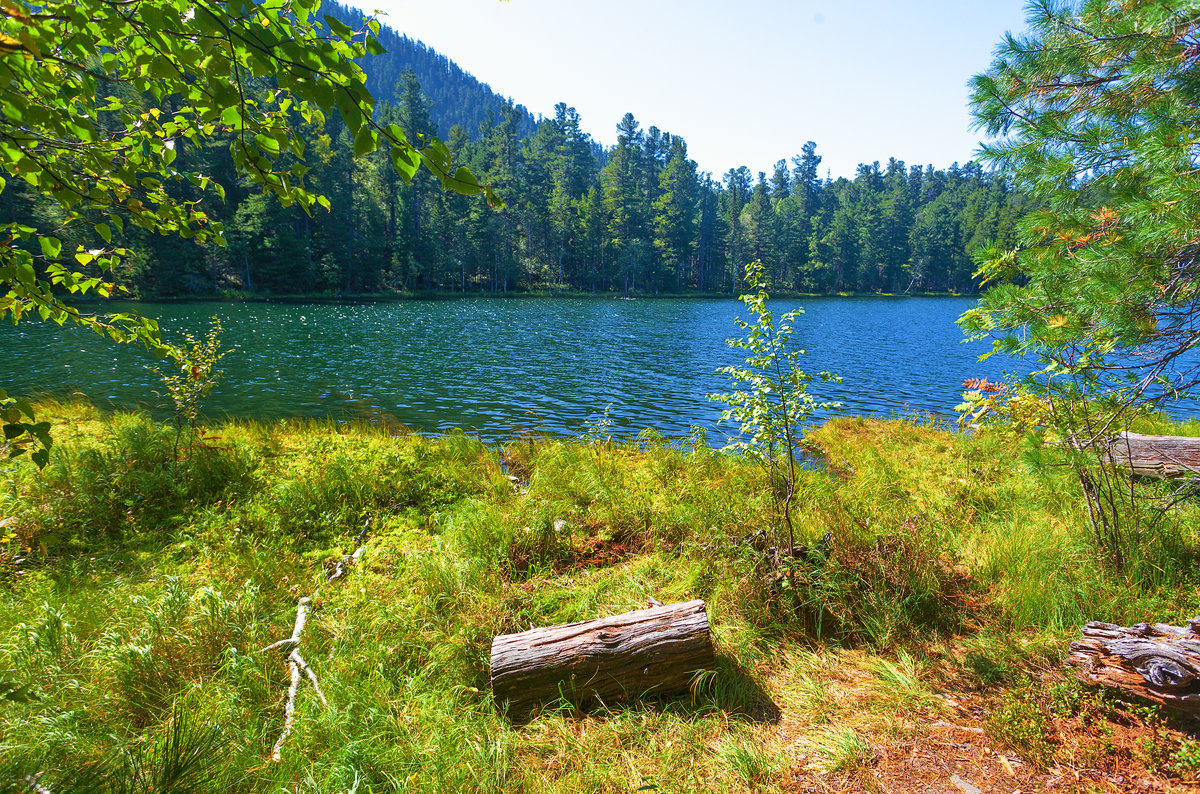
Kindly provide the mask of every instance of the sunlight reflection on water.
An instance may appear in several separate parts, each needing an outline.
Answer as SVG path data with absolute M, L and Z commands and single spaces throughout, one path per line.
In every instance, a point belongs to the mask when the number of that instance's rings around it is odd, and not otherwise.
M 704 427 L 714 441 L 724 437 L 717 425 L 721 407 L 704 396 L 728 388 L 716 368 L 738 362 L 738 354 L 723 342 L 737 331 L 732 319 L 746 309 L 734 300 L 470 299 L 361 303 L 144 303 L 134 307 L 161 320 L 164 328 L 202 334 L 212 313 L 222 315 L 225 345 L 233 351 L 223 362 L 226 375 L 205 406 L 208 416 L 378 418 L 428 432 L 460 427 L 497 439 L 524 429 L 579 434 L 610 404 L 613 424 L 626 436 L 651 427 L 673 438 L 685 437 L 692 426 Z M 920 410 L 952 416 L 966 377 L 1000 378 L 1005 369 L 1024 371 L 1019 360 L 977 362 L 985 343 L 964 344 L 954 321 L 973 301 L 961 298 L 809 298 L 796 337 L 808 351 L 804 368 L 841 373 L 843 384 L 813 383 L 816 398 L 843 402 L 840 413 L 890 415 Z M 4 383 L 11 393 L 83 394 L 100 403 L 151 408 L 165 406 L 152 358 L 137 349 L 114 346 L 93 335 L 24 321 L 18 326 L 0 328 Z M 777 313 L 795 307 L 790 302 L 773 301 Z

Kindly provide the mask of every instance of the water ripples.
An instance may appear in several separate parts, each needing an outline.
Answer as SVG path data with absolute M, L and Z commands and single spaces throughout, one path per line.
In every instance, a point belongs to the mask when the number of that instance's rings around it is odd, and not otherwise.
M 732 318 L 746 309 L 734 300 L 477 299 L 339 304 L 246 303 L 140 304 L 133 308 L 160 319 L 164 328 L 202 335 L 212 313 L 222 316 L 225 345 L 233 351 L 222 363 L 227 375 L 205 404 L 208 415 L 267 418 L 293 417 L 378 418 L 433 432 L 462 427 L 495 439 L 528 429 L 567 434 L 583 433 L 610 403 L 612 423 L 627 436 L 649 426 L 671 437 L 685 437 L 693 425 L 718 434 L 719 407 L 704 396 L 728 388 L 716 369 L 740 359 L 723 341 L 737 331 Z M 841 373 L 842 384 L 813 382 L 811 390 L 819 400 L 841 400 L 843 413 L 889 415 L 911 410 L 952 415 L 966 377 L 1000 378 L 1005 369 L 1024 371 L 1019 360 L 976 360 L 988 347 L 983 343 L 964 344 L 954 321 L 973 302 L 955 298 L 815 298 L 807 300 L 795 334 L 807 351 L 804 368 Z M 151 408 L 165 406 L 151 357 L 133 348 L 116 347 L 86 333 L 24 322 L 0 329 L 4 384 L 12 393 L 82 393 L 97 402 Z M 771 308 L 780 313 L 796 306 L 777 300 Z

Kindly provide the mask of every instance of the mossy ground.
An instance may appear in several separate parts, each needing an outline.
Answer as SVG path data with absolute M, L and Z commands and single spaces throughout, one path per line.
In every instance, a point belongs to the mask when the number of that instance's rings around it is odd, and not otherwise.
M 1200 758 L 1190 727 L 1076 687 L 1061 664 L 1068 641 L 1086 620 L 1179 622 L 1200 612 L 1196 567 L 1200 513 L 1188 505 L 1127 538 L 1128 570 L 1118 574 L 1102 565 L 1067 471 L 1025 466 L 1020 435 L 1000 428 L 959 435 L 922 420 L 836 419 L 807 435 L 822 465 L 803 473 L 797 528 L 808 551 L 794 577 L 772 576 L 752 536 L 773 524 L 769 485 L 761 468 L 705 447 L 647 439 L 627 444 L 530 438 L 494 447 L 460 433 L 435 440 L 362 425 L 302 422 L 212 425 L 175 447 L 175 429 L 135 414 L 108 414 L 80 404 L 41 406 L 55 423 L 58 444 L 46 471 L 10 463 L 0 483 L 0 679 L 33 684 L 37 701 L 0 704 L 0 791 L 32 774 L 50 790 L 233 791 L 534 791 L 955 790 L 951 775 L 989 790 L 1128 790 L 1116 777 L 1167 790 L 1191 786 Z M 717 672 L 698 679 L 690 695 L 661 701 L 599 704 L 587 710 L 552 703 L 531 721 L 512 723 L 499 713 L 488 692 L 488 651 L 493 635 L 642 608 L 649 599 L 706 599 L 718 656 Z M 298 597 L 316 594 L 302 648 L 330 703 L 325 709 L 305 686 L 281 764 L 269 761 L 281 724 L 288 671 L 281 657 L 257 650 L 290 634 Z M 370 528 L 362 561 L 343 582 L 324 581 L 369 518 Z M 204 758 L 172 778 L 167 767 L 190 747 Z M 976 760 L 950 764 L 955 751 Z

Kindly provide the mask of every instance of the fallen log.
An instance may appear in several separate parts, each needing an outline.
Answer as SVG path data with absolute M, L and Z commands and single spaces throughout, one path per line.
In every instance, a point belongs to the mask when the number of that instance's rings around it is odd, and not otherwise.
M 1107 456 L 1113 464 L 1127 468 L 1135 475 L 1150 478 L 1161 479 L 1177 477 L 1189 473 L 1200 473 L 1200 438 L 1138 434 L 1125 431 L 1118 434 L 1110 443 Z
M 687 691 L 697 671 L 713 668 L 715 659 L 704 601 L 696 601 L 656 606 L 610 617 L 564 625 L 551 626 L 495 637 L 491 647 L 490 677 L 494 700 L 514 715 L 523 714 L 537 704 L 563 698 L 579 704 L 595 701 L 606 703 L 648 695 L 667 695 Z
M 1200 618 L 1194 618 L 1184 627 L 1162 624 L 1137 624 L 1128 628 L 1101 622 L 1091 622 L 1081 629 L 1081 639 L 1071 644 L 1067 663 L 1077 668 L 1079 677 L 1086 682 L 1116 689 L 1126 694 L 1142 698 L 1176 710 L 1192 713 L 1200 713 Z

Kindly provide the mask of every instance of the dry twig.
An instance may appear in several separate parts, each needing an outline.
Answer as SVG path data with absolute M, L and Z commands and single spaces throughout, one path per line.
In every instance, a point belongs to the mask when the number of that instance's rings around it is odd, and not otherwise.
M 272 758 L 274 762 L 280 762 L 282 748 L 293 727 L 295 715 L 295 703 L 301 679 L 301 670 L 306 670 L 324 705 L 325 699 L 316 683 L 316 676 L 295 650 L 298 645 L 311 608 L 311 598 L 300 598 L 293 632 L 289 640 L 291 644 L 287 646 L 293 648 L 288 657 L 291 676 L 285 707 L 285 716 L 284 727 L 273 749 Z M 276 643 L 267 648 L 279 647 L 283 643 Z
M 261 652 L 276 650 L 286 651 L 290 672 L 290 683 L 285 704 L 285 718 L 283 730 L 273 748 L 272 759 L 276 762 L 280 762 L 282 748 L 293 728 L 295 717 L 295 703 L 303 676 L 308 678 L 323 707 L 329 706 L 327 700 L 321 688 L 316 674 L 299 653 L 300 640 L 312 607 L 312 599 L 304 596 L 298 603 L 296 619 L 292 635 L 262 648 Z M 369 517 L 356 537 L 354 549 L 351 554 L 343 556 L 332 574 L 326 580 L 326 584 L 346 577 L 364 552 L 363 542 L 370 526 Z

